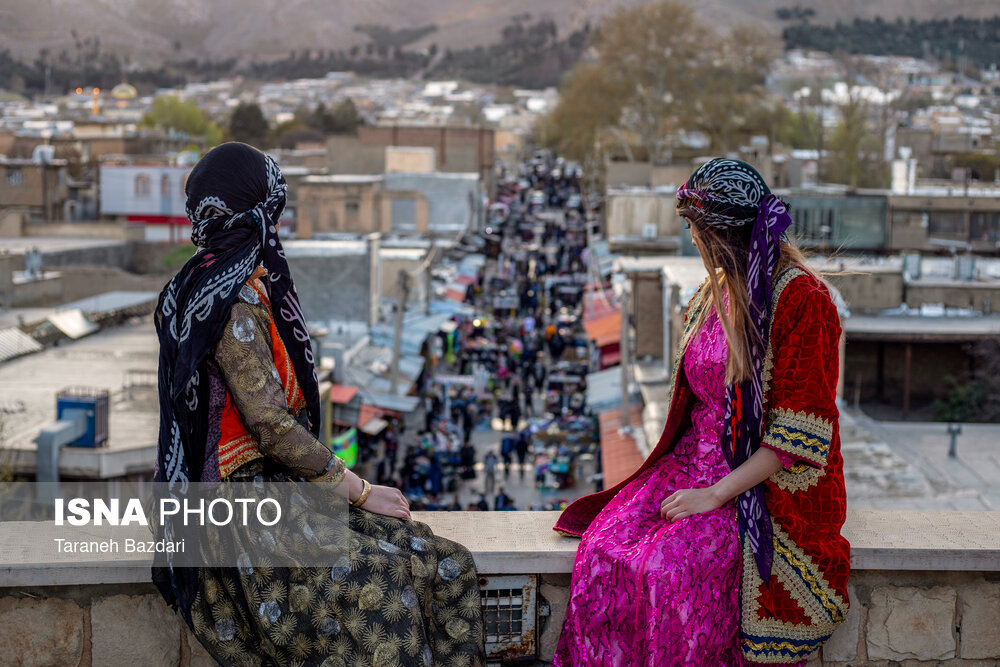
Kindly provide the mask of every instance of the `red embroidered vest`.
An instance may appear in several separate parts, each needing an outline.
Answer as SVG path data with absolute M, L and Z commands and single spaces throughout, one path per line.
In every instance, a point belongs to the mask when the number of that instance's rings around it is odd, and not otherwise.
M 220 437 L 218 443 L 218 457 L 220 476 L 224 479 L 246 462 L 266 456 L 260 450 L 255 436 L 248 432 L 227 388 L 225 405 L 222 412 Z M 273 316 L 269 316 L 270 336 L 274 364 L 285 392 L 286 404 L 297 417 L 306 404 L 305 399 L 297 380 L 291 360 L 274 324 Z M 271 304 L 265 292 L 258 288 L 255 280 L 251 280 L 246 284 L 255 291 L 263 307 L 271 315 Z

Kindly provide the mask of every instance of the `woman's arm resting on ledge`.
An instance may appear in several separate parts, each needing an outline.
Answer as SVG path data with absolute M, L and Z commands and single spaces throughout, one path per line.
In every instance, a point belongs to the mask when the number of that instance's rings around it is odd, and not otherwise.
M 661 503 L 661 516 L 669 521 L 685 518 L 689 516 L 714 510 L 781 470 L 783 465 L 775 451 L 766 447 L 761 447 L 735 470 L 724 477 L 711 487 L 678 490 Z

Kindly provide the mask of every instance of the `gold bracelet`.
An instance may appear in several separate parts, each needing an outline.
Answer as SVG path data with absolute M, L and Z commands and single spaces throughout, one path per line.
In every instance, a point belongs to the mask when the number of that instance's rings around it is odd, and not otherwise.
M 372 485 L 366 480 L 362 479 L 363 485 L 363 489 L 361 493 L 357 499 L 350 504 L 356 507 L 361 507 L 367 499 L 372 489 Z

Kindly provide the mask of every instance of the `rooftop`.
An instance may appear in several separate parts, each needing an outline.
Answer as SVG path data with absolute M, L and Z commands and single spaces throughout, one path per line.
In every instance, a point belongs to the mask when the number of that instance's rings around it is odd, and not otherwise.
M 947 317 L 918 315 L 851 316 L 843 321 L 844 330 L 851 339 L 856 340 L 872 337 L 884 341 L 896 336 L 906 340 L 944 341 L 949 340 L 1000 336 L 1000 316 L 987 316 Z
M 43 253 L 50 253 L 85 249 L 124 246 L 126 242 L 109 239 L 101 239 L 85 237 L 0 237 L 0 249 L 11 254 L 22 254 L 36 247 Z
M 320 184 L 362 184 L 382 182 L 384 179 L 382 175 L 341 174 L 327 175 L 314 174 L 305 177 L 302 181 L 301 185 Z
M 108 445 L 94 448 L 63 447 L 60 467 L 63 474 L 86 477 L 104 477 L 151 470 L 155 456 L 158 425 L 158 407 L 155 387 L 136 387 L 130 392 L 124 388 L 126 372 L 136 370 L 151 373 L 154 381 L 157 367 L 158 344 L 151 318 L 137 324 L 109 328 L 83 339 L 70 342 L 0 364 L 0 404 L 20 404 L 23 409 L 3 414 L 5 461 L 21 472 L 34 472 L 36 453 L 35 440 L 40 430 L 55 423 L 56 392 L 64 387 L 80 386 L 111 390 L 111 404 Z

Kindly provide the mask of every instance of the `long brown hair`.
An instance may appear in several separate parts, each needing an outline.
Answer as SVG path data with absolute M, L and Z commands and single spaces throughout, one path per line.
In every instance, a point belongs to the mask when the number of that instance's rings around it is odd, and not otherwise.
M 691 223 L 692 234 L 709 275 L 709 291 L 697 318 L 693 324 L 694 330 L 701 326 L 710 307 L 714 307 L 724 331 L 728 347 L 725 384 L 749 379 L 753 370 L 750 341 L 759 334 L 751 323 L 747 282 L 750 225 L 735 227 L 710 226 L 703 223 L 701 209 L 689 203 L 679 202 L 678 213 Z M 782 241 L 781 255 L 772 278 L 791 266 L 795 266 L 820 280 L 818 275 L 806 266 L 804 253 L 792 243 Z M 723 286 L 728 290 L 729 308 L 726 314 L 722 292 Z

